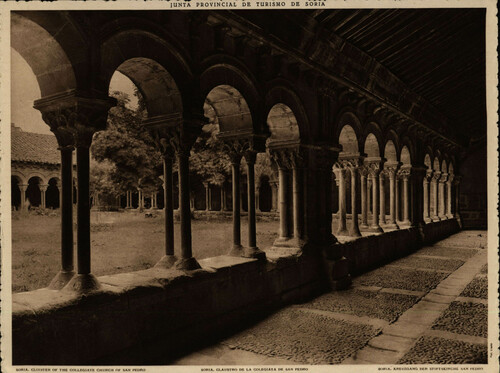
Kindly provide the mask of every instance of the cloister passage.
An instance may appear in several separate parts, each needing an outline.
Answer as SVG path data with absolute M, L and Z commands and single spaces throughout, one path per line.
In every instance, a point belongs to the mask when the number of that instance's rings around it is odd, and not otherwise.
M 484 41 L 484 12 L 473 9 L 427 11 L 415 9 L 390 12 L 383 10 L 309 10 L 257 13 L 230 11 L 165 12 L 61 11 L 12 12 L 11 21 L 12 47 L 27 61 L 38 81 L 41 97 L 33 103 L 58 140 L 61 172 L 58 182 L 32 177 L 21 182 L 32 205 L 56 205 L 55 191 L 60 189 L 61 233 L 61 269 L 48 288 L 36 294 L 55 294 L 57 306 L 50 310 L 67 329 L 43 332 L 47 346 L 58 346 L 55 360 L 71 364 L 92 361 L 137 347 L 144 340 L 164 339 L 169 353 L 222 328 L 231 328 L 256 313 L 305 298 L 325 289 L 348 289 L 354 276 L 450 235 L 485 212 L 474 206 L 472 196 L 485 196 L 486 174 L 481 174 L 483 184 L 468 180 L 466 193 L 460 192 L 468 156 L 480 158 L 484 136 L 471 139 L 470 128 L 485 135 L 485 95 L 470 96 L 470 92 L 484 92 L 484 45 L 475 39 Z M 145 112 L 141 125 L 153 141 L 163 163 L 161 186 L 147 190 L 132 184 L 125 197 L 125 207 L 158 207 L 161 198 L 164 212 L 164 252 L 153 269 L 98 278 L 92 274 L 90 216 L 90 145 L 109 125 L 110 111 L 117 101 L 109 95 L 110 80 L 117 70 L 133 81 L 144 100 Z M 192 242 L 191 207 L 231 209 L 232 241 L 227 243 L 227 255 L 197 260 L 197 242 Z M 231 167 L 231 181 L 202 185 L 189 175 L 198 141 L 211 125 L 223 147 L 222 153 Z M 65 302 L 80 302 L 82 295 L 99 298 L 100 313 L 91 322 L 100 334 L 84 352 L 70 336 L 79 335 L 82 327 L 66 314 Z M 27 316 L 21 313 L 15 315 L 17 349 L 13 355 L 20 362 L 52 356 L 26 330 Z M 279 235 L 271 247 L 261 247 L 257 241 L 257 209 L 279 211 Z M 421 19 L 408 25 L 413 34 L 404 48 L 392 44 L 407 27 L 386 29 L 388 23 Z M 273 172 L 262 176 L 257 169 L 259 154 L 269 157 Z M 462 66 L 470 66 L 470 80 L 463 87 L 451 83 L 462 79 Z M 111 294 L 128 305 L 122 313 L 108 303 Z M 174 237 L 173 215 L 178 203 L 180 234 Z M 73 202 L 76 194 L 77 237 L 73 237 Z M 472 28 L 474 37 L 464 38 L 461 28 Z M 446 38 L 436 38 L 432 32 L 443 28 Z M 248 237 L 241 239 L 242 224 L 248 225 Z M 193 199 L 193 195 L 205 192 L 206 201 Z M 76 172 L 73 176 L 72 153 L 76 153 Z M 352 33 L 337 25 L 349 23 Z M 247 219 L 241 219 L 241 209 L 247 209 Z M 461 207 L 466 205 L 468 214 L 461 216 Z M 457 54 L 460 64 L 448 59 Z M 380 37 L 395 32 L 395 38 Z M 420 48 L 423 39 L 429 48 Z M 72 255 L 76 241 L 76 261 Z M 181 250 L 173 249 L 177 240 Z

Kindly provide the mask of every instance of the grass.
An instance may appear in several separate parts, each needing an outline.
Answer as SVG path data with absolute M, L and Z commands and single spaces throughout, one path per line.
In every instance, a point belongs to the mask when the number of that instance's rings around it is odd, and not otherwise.
M 147 218 L 142 214 L 119 212 L 95 212 L 91 213 L 92 271 L 96 276 L 133 271 L 152 267 L 164 254 L 164 219 L 161 213 L 152 218 Z M 47 286 L 60 268 L 60 216 L 28 215 L 12 216 L 12 292 L 30 291 Z M 192 233 L 193 255 L 198 259 L 227 254 L 232 242 L 232 220 L 214 220 L 198 219 L 192 221 Z M 277 236 L 279 221 L 263 221 L 257 223 L 257 243 L 260 248 L 270 247 Z M 174 227 L 175 254 L 180 255 L 180 226 L 177 221 Z M 242 217 L 241 229 L 242 245 L 247 243 L 247 227 L 246 218 Z M 75 250 L 75 269 L 76 267 L 76 223 L 74 232 Z

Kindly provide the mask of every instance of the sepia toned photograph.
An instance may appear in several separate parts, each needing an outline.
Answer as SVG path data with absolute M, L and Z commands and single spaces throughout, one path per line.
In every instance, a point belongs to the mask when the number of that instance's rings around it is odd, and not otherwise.
M 32 7 L 28 4 L 1 8 L 2 66 L 1 88 L 10 95 L 1 118 L 2 371 L 15 372 L 28 367 L 135 367 L 141 370 L 225 371 L 233 367 L 273 370 L 341 371 L 375 371 L 381 367 L 466 366 L 489 372 L 498 371 L 498 185 L 496 108 L 496 60 L 491 81 L 491 51 L 496 57 L 497 29 L 493 41 L 486 30 L 496 6 L 491 0 L 466 8 L 460 0 L 435 8 L 376 7 L 342 8 L 326 2 L 260 9 L 256 1 L 235 2 L 236 7 L 175 0 L 140 9 L 101 3 L 105 8 L 83 4 Z

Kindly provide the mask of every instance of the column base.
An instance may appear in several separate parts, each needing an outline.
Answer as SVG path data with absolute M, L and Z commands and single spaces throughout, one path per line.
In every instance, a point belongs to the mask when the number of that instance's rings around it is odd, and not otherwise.
M 360 230 L 368 230 L 369 228 L 368 224 L 360 224 L 359 227 Z
M 424 217 L 424 222 L 427 224 L 432 222 L 432 219 L 430 217 L 426 217 L 425 219 Z
M 194 257 L 190 257 L 192 258 L 187 258 L 179 259 L 175 262 L 174 267 L 175 265 L 175 269 L 188 271 L 189 270 L 194 270 L 199 269 L 202 267 L 200 265 Z
M 378 225 L 370 225 L 368 230 L 371 232 L 378 233 L 382 233 L 384 232 L 382 228 Z
M 68 271 L 60 270 L 52 280 L 49 285 L 48 288 L 52 290 L 60 290 L 72 279 L 76 272 L 72 271 Z
M 389 229 L 399 229 L 399 226 L 395 223 L 390 223 L 385 226 L 385 227 Z
M 352 229 L 352 227 L 349 231 L 348 236 L 353 237 L 362 237 L 361 233 L 360 232 L 359 227 L 356 229 Z
M 407 227 L 411 225 L 411 222 L 409 220 L 405 220 L 400 223 L 401 225 L 402 226 Z
M 240 257 L 243 256 L 243 250 L 244 250 L 242 245 L 234 245 L 233 243 L 233 245 L 229 251 L 227 255 L 232 256 Z
M 438 219 L 442 220 L 446 220 L 449 218 L 445 215 L 442 215 L 438 217 L 440 218 Z
M 266 255 L 263 251 L 256 247 L 247 247 L 249 248 L 244 248 L 242 257 L 249 258 L 253 258 L 261 260 L 265 260 L 266 259 Z
M 435 222 L 442 220 L 437 216 L 432 216 L 431 219 L 434 223 Z
M 338 236 L 349 236 L 349 233 L 347 229 L 346 228 L 344 229 L 340 229 L 336 231 L 335 235 Z
M 86 293 L 98 290 L 102 287 L 96 277 L 92 274 L 76 274 L 67 284 L 62 290 L 65 291 L 80 293 Z
M 178 260 L 178 258 L 174 255 L 165 255 L 155 264 L 154 268 L 159 268 L 168 269 L 173 267 Z
M 449 214 L 445 216 L 449 219 L 453 219 L 455 217 L 451 214 Z

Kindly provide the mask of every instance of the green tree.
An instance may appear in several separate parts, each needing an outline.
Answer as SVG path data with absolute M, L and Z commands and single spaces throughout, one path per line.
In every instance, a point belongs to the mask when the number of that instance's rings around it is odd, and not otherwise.
M 122 92 L 113 92 L 112 94 L 117 100 L 117 106 L 111 109 L 108 116 L 108 125 L 106 130 L 96 133 L 93 140 L 91 151 L 93 157 L 97 162 L 109 161 L 113 166 L 110 170 L 110 179 L 115 185 L 116 192 L 121 193 L 140 187 L 146 192 L 156 191 L 162 181 L 157 177 L 161 175 L 162 165 L 161 153 L 156 149 L 153 139 L 141 124 L 146 113 L 145 106 L 140 94 L 136 91 L 139 101 L 139 106 L 135 111 L 126 106 L 130 101 L 128 95 Z

